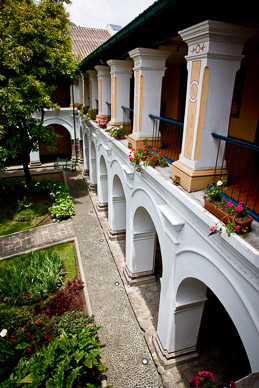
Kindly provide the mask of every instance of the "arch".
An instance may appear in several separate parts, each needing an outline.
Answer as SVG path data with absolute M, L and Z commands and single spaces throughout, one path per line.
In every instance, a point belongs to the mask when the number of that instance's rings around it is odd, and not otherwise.
M 115 231 L 120 234 L 123 234 L 125 239 L 126 229 L 126 199 L 124 189 L 120 177 L 116 174 L 115 174 L 112 181 L 111 202 L 111 213 L 109 210 L 109 224 L 112 231 Z
M 55 124 L 60 125 L 67 129 L 70 134 L 71 139 L 75 138 L 74 137 L 74 132 L 72 122 L 68 121 L 67 119 L 55 117 L 46 117 L 48 116 L 48 112 L 46 112 L 44 122 L 43 121 L 44 126 L 54 125 Z
M 84 170 L 85 172 L 89 172 L 89 143 L 88 136 L 87 132 L 84 132 L 83 137 L 83 152 L 84 166 Z
M 104 156 L 102 155 L 101 154 L 99 161 L 99 166 L 98 183 L 97 182 L 98 188 L 98 210 L 102 210 L 106 211 L 108 207 L 108 185 L 107 168 Z
M 90 148 L 90 188 L 96 188 L 97 182 L 97 178 L 96 161 L 96 150 L 95 145 L 93 141 L 91 141 Z
M 39 150 L 41 161 L 42 162 L 48 162 L 56 160 L 57 156 L 70 159 L 71 157 L 72 152 L 71 141 L 71 136 L 69 131 L 63 126 L 59 124 L 52 124 L 52 126 L 57 134 L 61 137 L 55 141 L 55 150 L 51 151 L 49 151 L 45 145 L 40 143 L 39 146 Z
M 197 337 L 204 304 L 206 300 L 205 293 L 206 285 L 211 290 L 222 304 L 229 315 L 236 328 L 243 343 L 249 360 L 252 371 L 259 370 L 258 350 L 259 346 L 258 339 L 258 314 L 254 309 L 250 299 L 256 298 L 256 294 L 252 287 L 248 290 L 248 282 L 237 272 L 233 273 L 233 267 L 230 268 L 227 262 L 215 257 L 211 258 L 205 253 L 201 251 L 195 251 L 191 249 L 186 249 L 177 253 L 175 277 L 173 286 L 176 300 L 172 302 L 174 306 L 174 315 L 171 319 L 170 335 L 170 341 L 166 346 L 170 352 L 174 352 L 192 347 L 196 347 Z M 195 332 L 191 339 L 187 339 L 186 334 L 190 329 L 187 322 L 191 322 L 191 331 Z M 162 331 L 166 329 L 162 326 L 158 328 L 160 340 L 163 336 Z M 182 325 L 183 334 L 179 336 L 179 329 Z M 181 315 L 185 317 L 179 325 Z

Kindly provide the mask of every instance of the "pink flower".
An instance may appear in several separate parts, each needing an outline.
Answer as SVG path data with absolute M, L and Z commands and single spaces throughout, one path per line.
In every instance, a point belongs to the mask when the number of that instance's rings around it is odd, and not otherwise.
M 215 226 L 211 226 L 210 229 L 212 232 L 216 230 L 216 227 Z
M 227 202 L 227 206 L 229 209 L 232 205 L 232 203 L 231 202 Z
M 236 230 L 239 230 L 240 229 L 240 225 L 237 225 L 236 228 Z
M 238 205 L 236 208 L 237 213 L 238 212 L 241 212 L 243 209 L 243 207 Z

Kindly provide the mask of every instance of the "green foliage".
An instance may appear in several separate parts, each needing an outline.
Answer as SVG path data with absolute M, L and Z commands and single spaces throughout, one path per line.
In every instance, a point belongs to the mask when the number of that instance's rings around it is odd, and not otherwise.
M 63 1 L 42 0 L 38 1 L 28 0 L 6 0 L 0 3 L 0 31 L 1 37 L 0 44 L 1 66 L 0 89 L 0 120 L 3 131 L 0 138 L 0 160 L 5 160 L 8 152 L 8 157 L 14 157 L 18 154 L 19 150 L 23 150 L 23 164 L 28 166 L 28 156 L 30 151 L 38 150 L 39 142 L 45 144 L 49 149 L 53 149 L 53 143 L 57 136 L 51 127 L 45 128 L 40 120 L 33 119 L 32 114 L 38 109 L 43 112 L 43 108 L 58 108 L 56 104 L 51 102 L 51 92 L 59 83 L 72 80 L 77 70 L 78 66 L 73 57 L 71 50 L 71 39 L 69 31 L 69 21 L 63 5 Z
M 55 251 L 51 256 L 44 252 L 32 252 L 28 254 L 17 257 L 10 264 L 8 260 L 0 263 L 0 292 L 4 302 L 8 304 L 12 304 L 23 305 L 32 304 L 42 299 L 47 298 L 49 292 L 53 292 L 62 284 L 62 280 L 64 273 L 61 260 Z
M 32 388 L 41 386 L 50 387 L 75 387 L 83 383 L 90 388 L 94 377 L 105 370 L 104 365 L 99 360 L 99 356 L 102 352 L 97 339 L 97 332 L 99 328 L 92 324 L 90 324 L 83 329 L 77 330 L 72 334 L 69 335 L 64 331 L 49 344 L 47 348 L 35 353 L 29 360 L 26 358 L 21 358 L 16 368 L 9 378 L 0 386 L 9 387 L 22 386 L 29 383 Z
M 208 200 L 214 199 L 216 200 L 220 200 L 221 196 L 221 192 L 227 190 L 226 184 L 226 180 L 223 179 L 223 177 L 215 183 L 214 181 L 210 182 L 208 186 L 204 189 L 204 192 Z
M 120 135 L 125 134 L 125 131 L 123 127 L 122 126 L 117 128 L 115 127 L 111 128 L 110 131 L 110 135 L 116 139 L 118 140 L 120 137 Z

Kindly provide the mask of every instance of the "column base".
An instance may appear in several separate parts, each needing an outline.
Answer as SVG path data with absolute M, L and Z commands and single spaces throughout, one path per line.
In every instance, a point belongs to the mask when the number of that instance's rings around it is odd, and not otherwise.
M 137 273 L 133 273 L 128 269 L 127 265 L 126 265 L 123 270 L 124 275 L 128 285 L 132 286 L 136 286 L 140 285 L 145 284 L 156 282 L 156 278 L 153 272 L 154 271 L 148 271 Z
M 171 173 L 170 175 L 173 180 L 181 185 L 185 190 L 189 192 L 203 190 L 210 182 L 214 180 L 214 174 L 217 181 L 222 177 L 226 180 L 228 172 L 226 168 L 220 169 L 222 168 L 213 169 L 215 168 L 203 169 L 199 169 L 195 170 L 178 160 L 172 164 L 171 169 Z
M 198 352 L 196 350 L 196 346 L 195 346 L 170 353 L 163 349 L 162 345 L 159 339 L 157 333 L 154 337 L 153 335 L 152 341 L 156 353 L 160 362 L 165 369 L 173 368 L 176 364 L 177 365 L 183 364 L 197 359 L 199 356 Z
M 106 234 L 109 240 L 114 241 L 125 240 L 126 238 L 126 230 L 111 230 L 109 227 L 106 233 Z
M 107 213 L 108 209 L 108 203 L 99 203 L 99 201 L 96 207 L 99 212 L 103 212 Z
M 123 126 L 124 130 L 125 130 L 126 134 L 131 134 L 132 130 L 132 123 L 130 122 L 125 123 L 121 122 L 113 122 L 112 120 L 108 122 L 108 127 L 111 126 L 115 127 L 119 127 Z
M 152 143 L 154 138 L 150 137 L 139 137 L 134 134 L 130 134 L 128 137 L 128 148 L 133 148 L 137 149 L 139 148 L 143 149 L 145 146 L 141 144 L 147 139 L 147 142 L 148 146 L 152 146 Z M 161 144 L 161 142 L 160 138 L 155 138 L 156 147 L 159 148 L 160 148 Z
M 96 120 L 101 118 L 107 121 L 108 122 L 109 122 L 111 118 L 112 117 L 108 115 L 98 114 L 96 116 Z
M 36 168 L 41 166 L 43 164 L 39 161 L 31 161 L 29 167 L 32 168 Z
M 91 184 L 90 182 L 89 187 L 89 191 L 94 192 L 92 193 L 97 193 L 97 184 Z

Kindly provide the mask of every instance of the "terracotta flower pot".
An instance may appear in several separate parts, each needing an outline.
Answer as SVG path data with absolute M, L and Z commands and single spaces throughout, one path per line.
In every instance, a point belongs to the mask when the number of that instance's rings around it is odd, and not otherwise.
M 239 221 L 233 217 L 229 215 L 219 208 L 217 207 L 204 196 L 204 207 L 217 217 L 218 217 L 223 223 L 234 222 L 241 227 L 239 233 L 242 233 L 243 228 L 247 228 L 247 231 L 250 232 L 251 230 L 251 224 L 254 218 L 247 214 L 247 216 L 249 220 L 242 222 Z
M 123 133 L 119 135 L 119 140 L 121 140 L 125 139 L 125 134 Z

